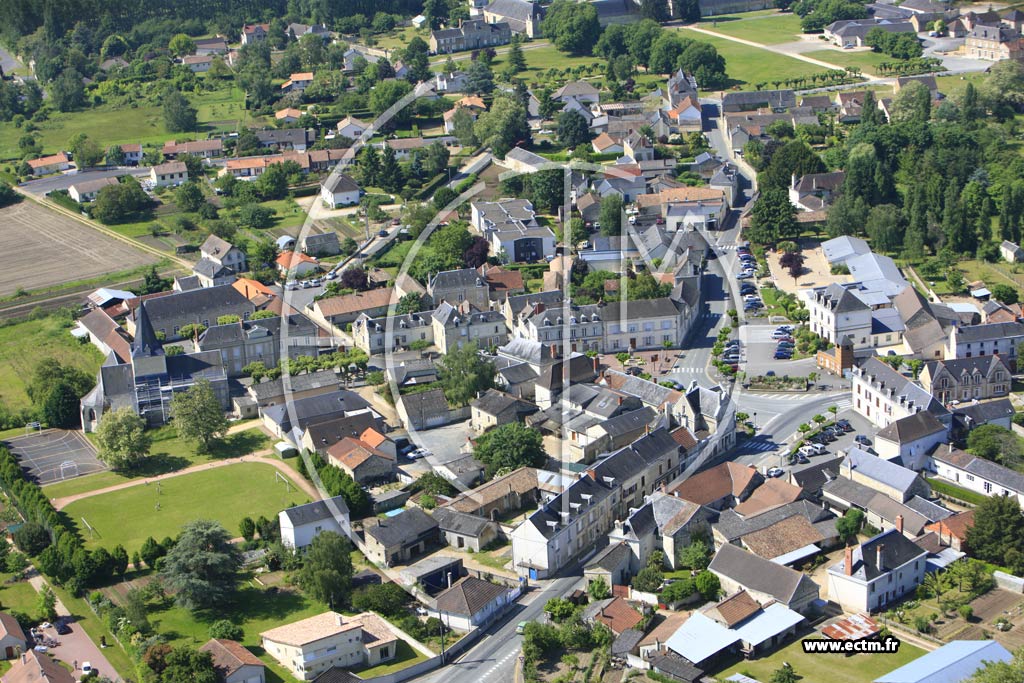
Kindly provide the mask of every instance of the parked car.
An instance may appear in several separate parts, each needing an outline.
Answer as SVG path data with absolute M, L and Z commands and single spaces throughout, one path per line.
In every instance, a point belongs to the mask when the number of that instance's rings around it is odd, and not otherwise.
M 792 354 L 782 350 L 780 350 L 775 352 L 774 357 L 775 360 L 788 360 L 792 358 Z
M 798 454 L 796 459 L 797 463 L 802 464 L 808 464 L 810 461 L 806 455 L 802 454 Z
M 333 280 L 337 277 L 337 273 L 333 270 L 329 272 L 324 276 L 324 279 L 329 280 Z
M 757 293 L 757 287 L 752 283 L 743 283 L 740 287 L 740 293 L 744 295 Z
M 849 432 L 853 430 L 851 423 L 845 419 L 841 419 L 836 421 L 836 425 L 840 428 L 845 432 Z
M 819 455 L 823 454 L 827 452 L 827 448 L 822 444 L 818 443 L 814 443 L 812 446 L 815 455 Z
M 67 635 L 72 633 L 72 629 L 65 623 L 63 621 L 56 623 L 55 628 L 57 635 Z
M 869 438 L 862 434 L 858 434 L 855 438 L 855 442 L 863 446 L 869 446 L 873 443 Z
M 798 449 L 798 453 L 808 457 L 815 454 L 815 451 L 812 445 L 809 444 L 802 446 Z
M 789 332 L 777 329 L 772 334 L 772 338 L 777 340 L 780 339 L 786 339 L 791 338 Z
M 526 625 L 530 622 L 522 621 L 517 623 L 515 631 L 516 631 L 516 634 L 522 635 L 525 631 Z
M 772 467 L 766 471 L 766 476 L 770 478 L 774 478 L 783 476 L 784 470 L 778 467 Z

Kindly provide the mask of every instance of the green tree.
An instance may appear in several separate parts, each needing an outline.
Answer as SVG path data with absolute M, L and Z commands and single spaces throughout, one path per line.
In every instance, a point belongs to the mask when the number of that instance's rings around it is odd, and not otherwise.
M 351 604 L 353 609 L 361 612 L 368 611 L 376 612 L 389 617 L 400 616 L 406 613 L 410 597 L 404 589 L 392 582 L 373 584 L 362 587 L 353 592 L 351 598 Z
M 44 586 L 37 596 L 36 607 L 37 614 L 40 619 L 46 621 L 55 621 L 58 615 L 56 608 L 56 596 L 52 589 L 48 586 Z
M 181 57 L 192 54 L 196 51 L 196 43 L 191 37 L 185 34 L 180 33 L 173 36 L 168 43 L 168 49 L 174 56 Z
M 85 92 L 81 74 L 74 69 L 66 69 L 50 84 L 49 90 L 50 100 L 57 109 L 62 112 L 70 112 L 81 108 L 85 103 Z
M 44 398 L 42 405 L 42 414 L 43 420 L 49 427 L 54 428 L 72 429 L 80 427 L 79 399 L 80 395 L 73 385 L 66 381 L 60 381 L 51 388 Z
M 241 626 L 234 623 L 227 619 L 221 619 L 212 623 L 209 628 L 209 637 L 216 639 L 224 639 L 237 641 L 241 641 L 244 636 L 244 632 Z
M 581 4 L 568 0 L 555 0 L 549 7 L 541 26 L 542 32 L 560 51 L 578 55 L 591 54 L 601 35 L 601 29 L 596 8 L 588 3 Z
M 861 529 L 864 519 L 864 513 L 858 509 L 852 508 L 842 515 L 835 523 L 837 534 L 841 539 L 848 540 L 856 535 Z
M 193 181 L 181 184 L 175 191 L 175 203 L 180 210 L 187 212 L 194 212 L 198 211 L 201 205 L 205 203 L 205 198 L 199 185 L 196 182 Z
M 667 4 L 665 0 L 641 0 L 640 8 L 641 14 L 644 18 L 650 19 L 657 22 L 663 22 L 669 20 L 669 13 Z
M 521 45 L 521 39 L 517 33 L 513 37 L 510 48 L 506 58 L 507 62 L 507 68 L 511 74 L 516 74 L 525 70 L 527 65 Z
M 720 582 L 717 576 L 710 571 L 705 569 L 696 576 L 694 581 L 696 589 L 705 600 L 712 600 L 716 599 L 721 590 Z
M 1000 283 L 991 286 L 990 290 L 993 298 L 1005 304 L 1010 305 L 1017 303 L 1019 300 L 1019 290 L 1013 286 Z
M 50 534 L 43 525 L 30 519 L 23 524 L 11 535 L 18 549 L 31 556 L 37 556 L 52 544 Z
M 528 174 L 525 180 L 531 201 L 540 211 L 554 213 L 563 202 L 565 185 L 564 172 L 560 169 L 547 169 Z
M 9 183 L 0 180 L 0 208 L 13 204 L 20 200 L 20 195 L 15 192 Z
M 590 137 L 589 125 L 583 115 L 573 109 L 561 113 L 558 119 L 557 136 L 560 143 L 567 148 L 575 148 L 589 143 Z
M 558 597 L 549 599 L 545 604 L 544 610 L 551 618 L 556 623 L 562 623 L 571 618 L 576 610 L 576 605 L 564 598 Z
M 1009 552 L 1024 552 L 1024 520 L 1016 497 L 1003 495 L 987 497 L 974 508 L 975 521 L 973 526 L 968 528 L 966 539 L 973 556 L 978 559 L 996 564 L 1003 565 Z
M 491 147 L 495 154 L 501 159 L 518 141 L 529 141 L 530 135 L 526 108 L 511 93 L 500 93 L 495 98 L 490 109 L 479 116 L 473 130 L 481 144 Z
M 171 410 L 178 435 L 187 440 L 200 442 L 200 450 L 205 452 L 209 447 L 212 440 L 220 437 L 227 431 L 228 423 L 219 399 L 208 381 L 200 380 L 186 391 L 175 393 L 172 399 Z
M 130 407 L 123 407 L 105 415 L 96 431 L 97 457 L 114 470 L 131 469 L 140 463 L 149 453 L 152 441 L 150 434 L 146 430 L 146 420 L 139 416 Z
M 274 211 L 268 207 L 257 203 L 248 203 L 243 205 L 239 208 L 238 219 L 239 225 L 254 229 L 258 229 L 270 227 L 273 223 Z
M 172 648 L 165 646 L 154 646 L 151 650 L 157 647 L 169 648 L 165 652 L 161 652 L 161 656 L 154 659 L 149 665 L 157 675 L 157 683 L 218 683 L 218 673 L 213 663 L 212 656 L 209 652 L 201 652 L 185 645 Z
M 1013 467 L 1021 461 L 1022 451 L 1018 438 L 1013 432 L 995 424 L 985 424 L 973 430 L 968 434 L 967 443 L 967 449 L 971 454 L 984 459 L 998 462 L 1009 467 Z
M 465 88 L 467 92 L 482 95 L 487 95 L 494 91 L 494 81 L 492 69 L 483 59 L 474 60 L 466 71 L 466 83 Z
M 589 581 L 587 588 L 587 592 L 591 600 L 602 600 L 611 597 L 611 591 L 608 585 L 603 578 Z
M 123 179 L 120 183 L 103 187 L 98 193 L 94 202 L 92 214 L 97 220 L 108 224 L 117 223 L 136 216 L 150 206 L 150 200 L 137 181 L 131 177 Z
M 315 536 L 305 555 L 302 568 L 297 575 L 297 581 L 301 588 L 316 600 L 326 603 L 333 609 L 345 603 L 349 595 L 352 576 L 351 545 L 345 537 L 335 532 L 325 531 Z
M 519 422 L 514 422 L 502 425 L 484 433 L 475 441 L 474 456 L 485 466 L 488 479 L 500 470 L 513 470 L 523 466 L 540 467 L 546 462 L 547 454 L 544 448 L 541 434 L 537 430 L 529 429 Z
M 247 541 L 251 541 L 255 537 L 256 531 L 256 525 L 251 517 L 246 516 L 241 519 L 239 526 L 240 532 L 243 538 Z
M 624 208 L 624 201 L 621 195 L 612 192 L 601 199 L 599 215 L 600 229 L 601 234 L 606 235 L 617 235 L 621 234 L 622 226 L 622 219 Z
M 139 553 L 141 559 L 149 568 L 155 568 L 157 560 L 166 555 L 166 550 L 154 538 L 150 537 L 144 541 Z
M 780 240 L 790 239 L 799 235 L 799 226 L 796 220 L 796 209 L 789 200 L 788 194 L 785 190 L 778 188 L 772 188 L 762 191 L 752 210 L 752 217 L 751 227 L 747 234 L 751 241 L 761 244 L 773 244 Z
M 495 370 L 493 363 L 480 356 L 474 342 L 458 348 L 454 348 L 438 362 L 438 378 L 448 403 L 456 407 L 468 405 L 477 395 L 493 387 Z
M 168 90 L 163 97 L 163 117 L 167 131 L 172 133 L 193 131 L 197 129 L 197 111 L 181 93 L 175 90 Z
M 241 564 L 240 550 L 231 542 L 231 536 L 218 522 L 200 519 L 186 524 L 173 547 L 166 555 L 162 576 L 169 590 L 174 593 L 176 602 L 190 611 L 208 609 L 225 604 L 233 593 L 237 572 Z
M 773 672 L 770 679 L 770 683 L 796 683 L 799 679 L 791 665 L 787 662 Z
M 695 538 L 687 545 L 680 548 L 677 552 L 677 559 L 680 565 L 688 568 L 692 570 L 705 570 L 710 562 L 711 549 L 703 539 Z
M 474 148 L 477 144 L 477 139 L 474 128 L 475 122 L 473 116 L 469 110 L 460 106 L 452 116 L 452 121 L 453 135 L 458 139 L 461 146 L 470 148 Z
M 412 91 L 412 85 L 406 81 L 392 80 L 387 80 L 376 84 L 369 94 L 368 105 L 372 113 L 376 116 L 380 116 L 397 103 L 404 97 Z M 397 109 L 391 121 L 396 125 L 400 125 L 406 123 L 410 114 L 408 106 Z
M 104 156 L 104 150 L 95 142 L 82 132 L 71 139 L 68 144 L 68 148 L 74 158 L 76 165 L 79 169 L 83 169 L 96 166 L 102 163 Z
M 632 583 L 632 587 L 638 591 L 654 593 L 659 591 L 664 581 L 663 573 L 657 567 L 645 567 L 639 571 L 633 579 Z

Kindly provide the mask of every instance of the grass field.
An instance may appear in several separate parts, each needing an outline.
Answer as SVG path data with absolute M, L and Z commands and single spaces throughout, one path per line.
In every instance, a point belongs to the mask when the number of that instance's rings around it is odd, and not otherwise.
M 799 638 L 786 647 L 777 650 L 768 656 L 741 662 L 715 674 L 717 681 L 723 681 L 734 673 L 742 673 L 760 681 L 769 681 L 776 670 L 782 667 L 783 662 L 788 662 L 793 668 L 799 680 L 809 683 L 823 681 L 834 683 L 869 683 L 880 676 L 896 669 L 924 654 L 923 650 L 903 642 L 896 654 L 857 654 L 852 656 L 825 654 L 804 654 Z
M 150 477 L 225 458 L 236 457 L 266 449 L 270 444 L 270 438 L 257 429 L 246 430 L 232 434 L 213 444 L 210 453 L 197 454 L 194 444 L 179 438 L 173 426 L 165 426 L 152 431 L 153 443 L 150 456 L 144 464 L 134 471 L 124 473 L 107 471 L 76 478 L 46 486 L 43 491 L 52 499 L 61 498 L 116 485 L 142 477 Z
M 744 90 L 753 90 L 756 83 L 767 83 L 800 77 L 823 71 L 821 67 L 768 51 L 734 42 L 724 38 L 719 38 L 696 33 L 682 28 L 687 36 L 712 44 L 726 61 L 726 71 L 733 84 Z
M 5 583 L 13 575 L 5 573 L 0 573 L 0 603 L 5 612 L 18 611 L 33 616 L 37 616 L 37 593 L 27 580 L 10 583 Z
M 974 72 L 957 75 L 941 76 L 936 78 L 939 91 L 948 96 L 958 94 L 966 88 L 967 83 L 972 83 L 976 86 L 985 79 L 986 75 L 984 72 Z
M 901 61 L 884 54 L 870 51 L 860 52 L 845 50 L 823 49 L 805 53 L 806 56 L 810 57 L 845 67 L 859 67 L 866 73 L 877 74 L 877 65 L 884 62 L 894 63 Z
M 45 358 L 54 358 L 62 364 L 76 367 L 92 375 L 97 372 L 102 362 L 102 356 L 98 350 L 88 343 L 84 344 L 73 338 L 65 321 L 55 316 L 51 316 L 40 319 L 0 326 L 0 402 L 12 408 L 28 406 L 29 402 L 26 386 L 36 365 Z
M 700 27 L 739 38 L 765 44 L 779 44 L 798 40 L 801 33 L 800 17 L 792 13 L 782 14 L 769 12 L 706 18 L 700 22 Z
M 424 41 L 429 42 L 430 34 L 429 27 L 418 29 L 412 26 L 405 26 L 380 36 L 376 36 L 376 43 L 374 47 L 387 50 L 393 50 L 402 49 L 407 46 L 409 42 L 413 37 L 417 36 L 421 37 Z M 397 56 L 391 58 L 392 64 L 397 58 Z
M 307 502 L 308 496 L 289 483 L 289 491 L 276 476 L 277 470 L 270 465 L 258 463 L 241 463 L 192 473 L 162 481 L 159 488 L 155 485 L 141 485 L 77 501 L 64 508 L 64 512 L 78 525 L 89 547 L 123 545 L 130 553 L 139 549 L 148 536 L 159 538 L 176 535 L 185 523 L 202 518 L 217 520 L 232 534 L 237 533 L 238 523 L 243 517 L 274 516 L 282 509 Z M 83 517 L 99 534 L 93 539 L 82 522 Z
M 161 143 L 176 136 L 167 132 L 163 122 L 162 110 L 157 106 L 123 106 L 102 105 L 91 109 L 65 113 L 54 113 L 48 120 L 38 124 L 39 130 L 34 133 L 47 154 L 52 154 L 67 146 L 69 140 L 79 133 L 85 133 L 104 147 L 114 144 L 136 142 L 147 144 Z M 188 95 L 193 105 L 197 107 L 201 132 L 189 135 L 176 135 L 183 138 L 199 136 L 217 130 L 233 131 L 245 114 L 243 109 L 244 93 L 238 88 L 224 89 Z M 16 142 L 25 132 L 8 122 L 0 124 L 0 159 L 7 160 L 20 158 Z

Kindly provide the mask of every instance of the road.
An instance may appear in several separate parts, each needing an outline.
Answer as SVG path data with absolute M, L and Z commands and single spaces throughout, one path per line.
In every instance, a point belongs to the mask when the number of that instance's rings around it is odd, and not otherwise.
M 14 71 L 22 67 L 22 64 L 9 52 L 1 47 L 0 48 L 0 68 L 2 68 L 4 74 L 9 75 Z
M 476 645 L 456 661 L 421 677 L 410 679 L 418 683 L 510 683 L 513 679 L 513 672 L 521 646 L 521 637 L 515 633 L 516 624 L 522 621 L 535 621 L 541 616 L 545 603 L 551 598 L 564 596 L 583 582 L 582 576 L 573 575 L 540 583 L 497 623 L 488 628 Z M 582 573 L 578 568 L 569 571 Z

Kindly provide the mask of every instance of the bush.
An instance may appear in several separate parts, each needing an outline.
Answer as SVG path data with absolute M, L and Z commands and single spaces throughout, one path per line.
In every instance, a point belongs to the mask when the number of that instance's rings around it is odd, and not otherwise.
M 212 623 L 209 629 L 209 637 L 217 639 L 224 639 L 237 641 L 241 641 L 244 636 L 244 632 L 241 626 L 237 625 L 226 619 L 222 619 Z

